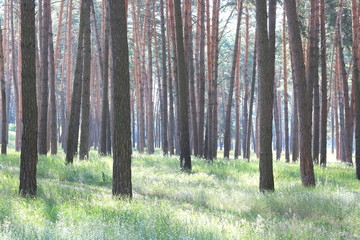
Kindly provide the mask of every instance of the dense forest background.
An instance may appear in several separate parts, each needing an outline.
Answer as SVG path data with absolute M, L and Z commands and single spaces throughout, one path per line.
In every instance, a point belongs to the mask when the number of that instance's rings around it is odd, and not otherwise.
M 29 130 L 36 129 L 37 152 L 41 155 L 53 154 L 64 151 L 67 163 L 73 163 L 74 158 L 87 159 L 92 148 L 102 155 L 112 155 L 119 160 L 119 175 L 125 174 L 130 183 L 128 192 L 131 192 L 131 148 L 141 153 L 153 154 L 160 148 L 164 155 L 180 154 L 180 168 L 191 171 L 191 155 L 203 158 L 210 162 L 219 157 L 249 159 L 253 152 L 260 160 L 260 190 L 274 190 L 272 171 L 273 151 L 276 160 L 299 161 L 303 186 L 315 186 L 313 164 L 327 165 L 327 151 L 337 159 L 352 167 L 358 146 L 357 104 L 359 92 L 358 27 L 360 6 L 357 1 L 270 1 L 262 8 L 263 2 L 206 0 L 180 2 L 171 0 L 151 1 L 124 1 L 112 3 L 105 1 L 59 1 L 41 0 L 35 3 L 35 25 L 30 28 L 21 18 L 27 1 L 3 0 L 1 6 L 2 40 L 2 150 L 5 154 L 9 131 L 15 131 L 15 150 L 20 151 L 23 146 L 25 128 L 24 113 L 34 108 L 30 94 L 36 96 L 37 127 L 28 125 Z M 36 93 L 30 91 L 35 85 L 27 85 L 26 72 L 30 58 L 25 53 L 26 39 L 22 39 L 28 27 L 35 32 L 35 54 Z M 112 4 L 122 10 L 126 15 L 112 13 Z

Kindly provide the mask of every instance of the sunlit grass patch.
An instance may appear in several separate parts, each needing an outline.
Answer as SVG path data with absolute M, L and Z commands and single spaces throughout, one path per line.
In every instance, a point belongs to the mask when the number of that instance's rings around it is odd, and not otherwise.
M 112 157 L 100 157 L 94 150 L 87 161 L 75 160 L 74 165 L 66 165 L 64 155 L 40 157 L 38 164 L 38 194 L 35 200 L 18 198 L 19 153 L 10 152 L 8 156 L 0 156 L 0 239 L 205 239 L 352 239 L 360 239 L 360 185 L 354 176 L 354 168 L 335 162 L 329 163 L 326 169 L 315 166 L 317 184 L 316 188 L 302 188 L 300 178 L 299 165 L 282 161 L 274 161 L 275 192 L 263 194 L 258 191 L 258 161 L 252 156 L 251 161 L 215 159 L 213 163 L 207 163 L 203 159 L 193 158 L 193 171 L 189 173 L 182 172 L 179 167 L 179 159 L 175 156 L 162 156 L 160 151 L 151 156 L 134 152 L 132 166 L 134 199 L 130 201 L 112 199 L 111 194 L 112 168 Z

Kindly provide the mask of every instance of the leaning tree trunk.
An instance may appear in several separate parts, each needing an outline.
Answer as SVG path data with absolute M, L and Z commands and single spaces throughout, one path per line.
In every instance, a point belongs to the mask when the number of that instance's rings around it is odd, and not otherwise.
M 256 75 L 256 71 L 257 63 L 256 65 L 257 59 L 257 43 L 255 42 L 254 48 L 253 59 L 252 78 L 250 98 L 249 107 L 249 116 L 247 128 L 246 143 L 246 152 L 244 152 L 244 158 L 248 160 L 249 162 L 250 158 L 250 138 L 252 130 L 252 125 L 254 98 L 255 89 Z
M 238 5 L 239 8 L 238 11 L 236 30 L 234 49 L 233 53 L 232 66 L 230 78 L 230 84 L 229 93 L 226 111 L 225 123 L 224 144 L 224 158 L 229 158 L 230 149 L 231 141 L 231 112 L 233 100 L 233 91 L 234 87 L 235 77 L 237 62 L 237 58 L 239 46 L 239 41 L 240 29 L 242 12 L 242 0 L 238 0 L 241 1 Z
M 309 106 L 310 104 L 307 91 L 307 86 L 304 60 L 302 44 L 297 13 L 296 10 L 296 0 L 287 0 L 284 2 L 288 21 L 289 36 L 290 42 L 290 46 L 292 53 L 292 58 L 295 76 L 294 81 L 297 86 L 297 94 L 298 110 L 300 126 L 300 166 L 302 182 L 302 186 L 315 186 L 315 180 L 312 157 L 311 154 L 311 132 L 311 120 L 309 112 Z
M 73 91 L 71 101 L 71 110 L 70 114 L 67 138 L 67 143 L 66 162 L 70 164 L 73 163 L 73 159 L 77 151 L 79 132 L 80 115 L 81 103 L 82 81 L 83 63 L 83 43 L 85 27 L 85 22 L 84 22 L 86 7 L 86 0 L 82 0 L 80 14 L 79 32 L 78 39 L 77 55 L 76 59 L 75 72 L 73 84 Z
M 21 33 L 22 43 L 21 49 L 23 58 L 22 59 L 22 91 L 23 99 L 22 97 L 23 105 L 23 130 L 21 150 L 20 171 L 20 181 L 19 192 L 21 196 L 26 196 L 35 197 L 37 188 L 36 177 L 37 153 L 37 132 L 38 124 L 36 92 L 36 50 L 35 46 L 36 42 L 35 36 L 35 2 L 32 0 L 21 0 Z

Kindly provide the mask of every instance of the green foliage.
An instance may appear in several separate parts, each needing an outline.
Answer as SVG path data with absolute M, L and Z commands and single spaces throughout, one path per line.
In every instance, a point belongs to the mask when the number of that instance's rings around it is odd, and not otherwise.
M 160 153 L 153 156 L 134 154 L 133 167 L 133 177 L 134 199 L 130 202 L 126 200 L 116 200 L 111 197 L 111 188 L 112 160 L 108 157 L 100 157 L 93 151 L 88 161 L 76 161 L 74 165 L 65 165 L 63 156 L 41 157 L 38 163 L 38 197 L 34 200 L 25 199 L 18 197 L 19 155 L 15 153 L 5 156 L 0 156 L 0 239 L 207 239 L 358 239 L 360 235 L 360 184 L 354 177 L 354 169 L 337 163 L 330 163 L 328 168 L 324 169 L 316 166 L 317 188 L 302 188 L 300 181 L 299 165 L 274 162 L 274 171 L 276 192 L 264 194 L 258 192 L 258 161 L 252 158 L 250 163 L 238 160 L 216 160 L 211 165 L 198 158 L 193 158 L 193 172 L 185 173 L 180 171 L 177 157 L 163 157 Z

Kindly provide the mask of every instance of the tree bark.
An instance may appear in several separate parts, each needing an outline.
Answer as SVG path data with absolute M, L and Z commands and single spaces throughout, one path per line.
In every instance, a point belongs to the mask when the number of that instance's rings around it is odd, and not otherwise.
M 266 0 L 256 0 L 256 11 L 257 33 L 258 49 L 259 93 L 259 110 L 260 118 L 259 116 L 260 138 L 260 162 L 259 160 L 260 178 L 259 187 L 260 191 L 274 191 L 274 182 L 272 160 L 272 126 L 273 110 L 272 112 L 273 100 L 273 95 L 274 79 L 271 71 L 271 57 L 269 40 L 268 36 L 267 11 Z
M 314 122 L 313 128 L 313 132 L 312 145 L 307 146 L 312 148 L 313 161 L 318 164 L 319 146 L 319 114 L 320 110 L 319 101 L 319 78 L 318 74 L 319 56 L 319 10 L 318 12 L 319 4 L 319 0 L 311 0 L 310 14 L 309 33 L 309 40 L 307 52 L 306 73 L 307 84 L 308 98 L 308 110 L 309 114 L 310 130 L 312 127 L 312 122 Z
M 353 49 L 352 47 L 353 55 L 353 84 L 355 88 L 355 113 L 356 117 L 355 134 L 355 151 L 356 173 L 356 178 L 360 181 L 360 78 L 359 73 L 360 69 L 359 54 L 360 54 L 359 49 L 359 20 L 360 6 L 356 5 L 356 0 L 352 0 L 352 20 L 353 36 L 352 34 L 353 40 Z M 357 13 L 357 6 L 359 11 Z
M 295 76 L 294 80 L 297 87 L 297 94 L 298 108 L 300 127 L 300 166 L 302 182 L 302 186 L 315 186 L 315 179 L 313 167 L 313 163 L 311 153 L 311 132 L 311 119 L 309 116 L 309 105 L 311 104 L 308 97 L 307 86 L 303 53 L 302 44 L 297 13 L 296 12 L 296 4 L 295 0 L 287 0 L 284 2 L 288 21 L 290 45 L 294 67 Z
M 50 9 L 49 18 L 49 46 L 48 44 L 49 49 L 50 79 L 50 106 L 49 108 L 50 118 L 48 123 L 50 127 L 50 134 L 48 137 L 50 141 L 51 152 L 52 156 L 57 154 L 57 119 L 56 98 L 56 94 L 55 90 L 56 86 L 56 78 L 54 52 L 53 40 L 52 26 L 52 22 L 51 11 Z
M 247 128 L 246 145 L 246 151 L 244 154 L 244 158 L 248 160 L 249 162 L 250 158 L 250 138 L 252 130 L 252 121 L 254 97 L 255 89 L 256 75 L 256 71 L 257 63 L 256 65 L 257 59 L 257 44 L 255 40 L 253 57 L 252 78 L 250 98 L 249 107 L 249 116 Z
M 248 71 L 249 71 L 248 67 L 249 49 L 249 16 L 248 9 L 246 6 L 246 29 L 245 46 L 245 50 L 244 71 L 244 92 L 243 113 L 243 118 L 242 122 L 243 132 L 243 140 L 242 144 L 243 150 L 244 155 L 245 155 L 247 148 L 246 144 L 247 144 L 246 140 L 247 136 L 248 119 L 249 117 L 248 110 L 249 80 Z
M 236 30 L 235 40 L 234 47 L 232 63 L 232 66 L 230 78 L 230 83 L 228 100 L 226 110 L 225 124 L 224 143 L 224 158 L 229 158 L 230 149 L 231 141 L 231 112 L 233 101 L 233 92 L 235 81 L 235 76 L 237 63 L 238 57 L 237 59 L 239 48 L 239 41 L 240 29 L 242 13 L 242 0 L 238 0 L 241 2 L 237 5 L 239 6 L 238 11 Z
M 15 39 L 14 28 L 15 30 L 13 12 L 14 12 L 14 8 L 13 4 L 14 0 L 10 0 L 10 20 L 11 36 L 12 62 L 12 74 L 14 90 L 15 105 L 16 117 L 16 130 L 15 151 L 19 151 L 21 147 L 21 130 L 20 109 L 20 100 L 19 96 L 20 92 L 18 86 L 18 76 L 16 70 L 16 63 L 15 54 L 16 56 L 15 47 Z
M 70 119 L 71 111 L 71 103 L 72 85 L 71 87 L 72 80 L 71 82 L 72 74 L 72 9 L 73 3 L 72 5 L 72 0 L 69 0 L 69 3 L 67 15 L 67 25 L 68 23 L 67 31 L 68 33 L 67 38 L 67 57 L 66 78 L 66 121 L 64 141 L 67 142 L 68 136 L 68 132 Z M 64 147 L 65 152 L 67 152 L 67 143 L 66 144 L 65 142 Z
M 23 121 L 23 130 L 20 163 L 20 181 L 19 192 L 21 196 L 26 196 L 35 197 L 37 188 L 36 176 L 37 154 L 37 130 L 38 126 L 37 119 L 36 81 L 36 66 L 35 62 L 36 54 L 35 42 L 36 44 L 35 33 L 35 2 L 32 0 L 21 0 L 21 35 L 22 43 L 21 49 L 23 58 L 22 59 L 22 80 L 23 110 L 24 114 Z
M 126 197 L 131 198 L 132 196 L 131 169 L 131 156 L 132 152 L 131 143 L 131 127 L 130 104 L 130 87 L 129 64 L 129 56 L 128 45 L 127 32 L 127 15 L 126 8 L 127 4 L 126 0 L 109 0 L 110 6 L 110 22 L 112 43 L 113 69 L 113 87 L 118 90 L 114 92 L 113 96 L 114 110 L 113 149 L 114 153 L 113 160 L 113 183 L 112 192 L 114 196 Z
M 190 102 L 189 106 L 191 126 L 191 133 L 192 143 L 193 155 L 198 156 L 199 149 L 198 138 L 197 114 L 197 109 L 195 93 L 195 72 L 194 67 L 193 46 L 192 23 L 192 0 L 186 0 L 184 6 L 184 18 L 185 16 L 184 28 L 185 54 L 186 61 L 188 69 L 189 85 L 189 102 Z
M 343 92 L 342 97 L 343 97 L 344 111 L 344 137 L 342 141 L 345 145 L 345 162 L 351 165 L 353 164 L 352 159 L 352 151 L 351 153 L 352 145 L 352 141 L 350 132 L 351 126 L 350 117 L 349 94 L 347 76 L 345 67 L 345 63 L 343 51 L 342 28 L 342 20 L 343 4 L 343 0 L 339 0 L 339 7 L 337 23 L 337 42 L 338 52 L 340 77 L 342 81 Z
M 3 36 L 1 28 L 0 29 L 0 77 L 1 97 L 1 110 L 2 116 L 1 114 L 2 119 L 1 130 L 1 154 L 7 154 L 7 142 L 6 135 L 8 122 L 7 124 L 7 112 L 6 99 L 5 78 L 4 65 Z
M 109 68 L 109 30 L 108 17 L 105 17 L 104 28 L 105 28 L 103 45 L 104 43 L 104 58 L 103 75 L 102 80 L 103 78 L 102 101 L 101 119 L 100 142 L 99 151 L 100 155 L 105 155 L 109 153 L 107 150 L 107 130 L 110 126 L 108 125 L 109 111 L 109 78 L 108 74 Z M 107 16 L 109 15 L 107 11 L 102 13 Z M 105 3 L 108 0 L 104 0 Z
M 325 18 L 325 0 L 320 0 L 320 13 L 321 23 L 320 21 L 321 29 L 321 80 L 322 78 L 321 87 L 321 93 L 322 91 L 321 98 L 321 111 L 320 144 L 320 153 L 321 151 L 320 160 L 320 165 L 326 168 L 327 160 L 327 118 L 328 114 L 327 97 L 328 97 L 327 90 L 327 75 L 326 52 L 326 41 Z
M 147 14 L 146 31 L 144 28 L 144 32 L 146 32 L 147 42 L 148 60 L 147 65 L 148 63 L 147 84 L 147 139 L 147 153 L 149 154 L 153 154 L 154 152 L 154 112 L 153 93 L 152 95 L 153 89 L 153 66 L 152 62 L 153 58 L 152 49 L 152 21 L 151 12 L 150 8 L 151 8 L 150 0 L 147 0 L 146 5 L 146 16 Z
M 50 8 L 50 0 L 43 0 L 43 19 L 42 40 L 41 59 L 42 59 L 41 72 L 41 80 L 40 84 L 41 92 L 40 100 L 39 125 L 38 130 L 39 128 L 38 139 L 38 150 L 40 155 L 46 155 L 48 150 L 47 147 L 47 133 L 48 111 L 48 103 L 49 93 L 48 84 L 49 80 L 48 76 L 49 66 L 48 58 L 49 54 L 48 52 L 49 34 Z
M 165 30 L 166 32 L 165 25 L 164 4 L 164 0 L 160 0 L 161 25 L 161 37 L 162 59 L 162 87 L 161 91 L 162 94 L 161 99 L 162 97 L 161 104 L 161 124 L 162 142 L 162 146 L 163 154 L 166 155 L 168 154 L 168 106 L 167 102 L 168 98 L 167 93 L 167 80 L 168 82 L 167 75 L 167 58 L 166 39 Z
M 288 103 L 288 91 L 287 70 L 287 57 L 286 42 L 287 44 L 286 37 L 286 15 L 285 10 L 284 8 L 283 15 L 283 62 L 283 66 L 284 92 L 284 120 L 285 128 L 284 126 L 285 134 L 285 158 L 287 163 L 291 162 L 290 161 L 289 140 L 289 130 Z
M 188 96 L 189 88 L 188 75 L 185 57 L 184 49 L 183 32 L 181 12 L 181 7 L 180 0 L 174 0 L 174 5 L 176 28 L 176 35 L 178 72 L 179 90 L 180 117 L 181 130 L 180 141 L 181 148 L 180 155 L 180 167 L 184 170 L 191 171 L 191 158 L 189 132 L 188 109 L 189 109 L 187 100 Z
M 81 123 L 80 146 L 80 151 L 79 156 L 80 160 L 88 159 L 89 151 L 89 135 L 90 131 L 89 127 L 90 123 L 90 86 L 91 64 L 91 39 L 90 14 L 91 0 L 84 0 L 85 7 L 84 20 L 84 37 L 83 42 L 84 46 L 83 59 L 82 94 L 81 107 Z
M 199 28 L 199 32 L 200 37 L 199 42 L 199 66 L 198 87 L 198 129 L 199 151 L 199 156 L 204 156 L 204 127 L 205 123 L 204 119 L 205 111 L 205 0 L 198 0 L 198 8 L 200 8 L 200 18 L 197 22 L 200 24 Z
M 80 112 L 81 106 L 82 84 L 83 62 L 83 50 L 84 40 L 85 22 L 86 0 L 82 0 L 81 4 L 80 17 L 79 29 L 77 53 L 74 78 L 73 85 L 73 91 L 71 99 L 71 109 L 69 121 L 67 140 L 67 144 L 66 161 L 69 164 L 73 163 L 73 159 L 77 151 L 79 134 Z

